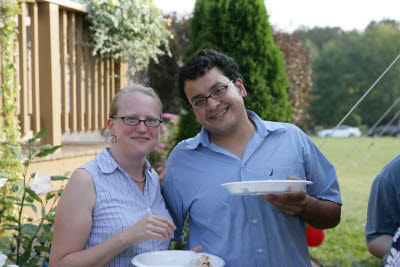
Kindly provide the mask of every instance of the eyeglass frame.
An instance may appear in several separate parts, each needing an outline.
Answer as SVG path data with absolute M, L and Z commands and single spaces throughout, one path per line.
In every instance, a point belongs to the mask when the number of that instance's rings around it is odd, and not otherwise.
M 212 91 L 209 95 L 205 97 L 201 97 L 197 99 L 191 104 L 189 102 L 188 106 L 190 109 L 197 110 L 202 108 L 206 106 L 208 98 L 217 99 L 218 99 L 225 95 L 229 86 L 233 81 L 232 79 L 229 83 L 223 86 L 219 86 Z M 224 88 L 225 92 L 221 95 L 217 97 L 216 98 L 211 95 L 217 90 L 221 88 Z M 192 104 L 200 100 L 204 100 L 203 99 L 205 100 L 204 105 L 200 107 L 194 108 Z
M 130 126 L 136 126 L 140 124 L 140 122 L 142 122 L 148 127 L 154 127 L 152 128 L 159 127 L 163 122 L 164 121 L 157 119 L 153 118 L 149 118 L 142 120 L 133 116 L 114 116 L 116 115 L 108 117 L 111 119 L 118 118 L 122 119 L 123 123 Z M 139 121 L 138 122 L 137 124 L 129 124 L 124 120 L 127 118 L 135 118 Z M 146 122 L 150 119 L 155 120 L 159 122 L 160 123 L 156 126 L 148 125 Z

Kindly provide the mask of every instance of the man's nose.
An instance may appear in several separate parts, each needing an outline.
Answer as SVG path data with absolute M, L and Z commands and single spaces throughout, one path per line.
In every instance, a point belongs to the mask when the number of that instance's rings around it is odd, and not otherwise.
M 207 100 L 207 109 L 212 109 L 219 105 L 220 102 L 219 99 L 214 99 L 210 97 Z

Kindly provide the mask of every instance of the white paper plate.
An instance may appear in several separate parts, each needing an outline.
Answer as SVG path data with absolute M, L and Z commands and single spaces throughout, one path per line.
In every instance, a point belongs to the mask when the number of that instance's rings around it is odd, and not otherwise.
M 166 250 L 162 251 L 157 251 L 140 254 L 134 257 L 131 262 L 134 266 L 139 267 L 196 267 L 201 265 L 196 265 L 196 261 L 203 255 L 209 256 L 208 260 L 213 267 L 221 267 L 225 266 L 225 262 L 220 258 L 214 255 L 206 253 L 197 253 L 192 251 L 176 250 Z
M 311 181 L 299 180 L 264 180 L 262 181 L 250 181 L 236 182 L 221 184 L 221 186 L 229 190 L 231 194 L 238 195 L 258 195 L 272 193 L 279 193 L 298 192 L 302 190 L 306 184 L 311 184 Z

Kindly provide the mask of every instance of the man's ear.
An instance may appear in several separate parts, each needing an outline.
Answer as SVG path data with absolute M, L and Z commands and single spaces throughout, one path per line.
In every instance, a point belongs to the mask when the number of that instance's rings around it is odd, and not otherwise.
M 247 93 L 245 88 L 243 84 L 243 81 L 239 78 L 237 78 L 235 82 L 235 86 L 238 88 L 240 96 L 241 95 L 244 99 L 247 95 Z

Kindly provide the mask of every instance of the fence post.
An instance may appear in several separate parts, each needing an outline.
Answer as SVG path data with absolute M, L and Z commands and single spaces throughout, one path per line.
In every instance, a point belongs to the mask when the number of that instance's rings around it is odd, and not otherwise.
M 41 143 L 46 144 L 57 145 L 61 144 L 61 104 L 60 99 L 61 89 L 60 74 L 61 72 L 60 65 L 59 29 L 59 7 L 55 4 L 47 2 L 39 2 L 39 64 L 40 104 L 41 128 L 48 128 L 47 134 L 42 138 Z
M 115 83 L 115 93 L 119 92 L 117 91 L 124 88 L 128 85 L 129 81 L 129 77 L 130 75 L 129 70 L 129 66 L 128 62 L 119 62 L 115 61 L 114 63 L 115 69 L 114 68 L 115 75 L 114 79 Z

